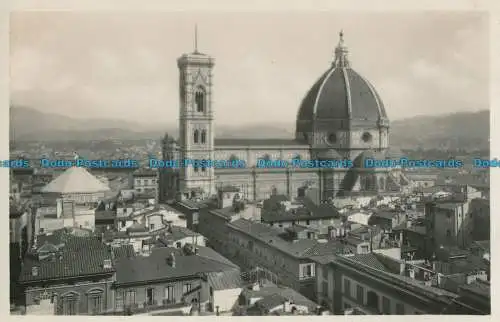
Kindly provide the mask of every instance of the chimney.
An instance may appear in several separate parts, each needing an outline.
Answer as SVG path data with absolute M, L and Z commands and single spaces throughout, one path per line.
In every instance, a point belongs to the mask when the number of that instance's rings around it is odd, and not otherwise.
M 291 312 L 291 302 L 288 300 L 286 300 L 283 304 L 283 311 L 287 313 Z
M 106 269 L 111 269 L 112 267 L 111 260 L 109 259 L 105 259 L 103 263 L 103 268 Z
M 197 255 L 198 255 L 199 251 L 199 250 L 200 249 L 195 247 L 194 250 L 194 254 Z
M 329 226 L 328 229 L 328 239 L 331 240 L 335 239 L 335 230 L 333 226 Z
M 37 277 L 39 272 L 39 271 L 38 267 L 34 266 L 36 267 L 32 267 L 32 275 L 33 277 Z
M 168 258 L 167 260 L 167 264 L 173 268 L 175 268 L 176 264 L 175 259 L 175 254 L 172 252 Z

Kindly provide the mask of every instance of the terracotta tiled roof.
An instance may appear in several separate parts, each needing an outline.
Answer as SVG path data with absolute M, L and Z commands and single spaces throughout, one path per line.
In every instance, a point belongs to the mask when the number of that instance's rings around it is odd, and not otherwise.
M 355 254 L 357 255 L 349 256 L 349 260 L 350 259 L 354 261 L 368 266 L 372 268 L 384 271 L 389 271 L 378 259 L 374 254 Z
M 173 278 L 192 277 L 205 273 L 220 272 L 237 270 L 234 264 L 230 265 L 225 263 L 220 260 L 199 254 L 197 255 L 184 255 L 180 249 L 167 247 L 163 248 L 155 248 L 148 257 L 138 256 L 131 258 L 121 258 L 116 260 L 116 284 L 140 283 L 148 281 L 160 280 Z M 167 261 L 172 252 L 175 258 L 175 267 L 171 266 Z
M 41 246 L 48 245 L 52 245 L 52 247 L 45 247 L 54 250 L 59 249 L 51 254 L 48 258 L 40 260 L 38 255 L 42 253 L 31 253 L 26 255 L 23 268 L 20 277 L 20 283 L 26 283 L 40 281 L 71 278 L 90 275 L 109 273 L 114 271 L 113 267 L 108 268 L 104 268 L 104 261 L 112 258 L 110 249 L 95 237 L 76 237 L 66 233 L 62 233 L 58 236 L 52 238 L 53 244 L 48 242 Z M 37 274 L 32 273 L 37 270 Z

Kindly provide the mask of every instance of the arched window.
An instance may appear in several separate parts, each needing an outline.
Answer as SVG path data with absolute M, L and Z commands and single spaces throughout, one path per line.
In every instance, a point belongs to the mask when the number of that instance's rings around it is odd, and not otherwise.
M 268 154 L 266 154 L 262 156 L 262 159 L 265 160 L 270 160 L 270 155 Z
M 202 130 L 201 133 L 201 143 L 206 143 L 206 130 Z
M 194 142 L 194 143 L 198 143 L 199 141 L 199 131 L 196 129 L 194 132 L 193 138 Z
M 382 177 L 380 178 L 379 179 L 379 187 L 381 190 L 385 190 L 385 181 L 383 177 Z
M 293 158 L 294 159 L 299 160 L 303 159 L 302 158 L 300 154 L 296 154 Z
M 205 110 L 206 96 L 204 88 L 202 86 L 198 86 L 196 89 L 195 94 L 195 99 L 196 111 L 199 112 L 204 112 Z
M 236 155 L 232 154 L 229 158 L 229 161 L 233 162 L 238 160 L 238 157 Z

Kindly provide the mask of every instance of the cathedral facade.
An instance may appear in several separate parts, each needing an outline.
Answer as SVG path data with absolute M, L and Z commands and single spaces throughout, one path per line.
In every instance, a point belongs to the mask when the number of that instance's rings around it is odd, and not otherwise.
M 177 60 L 179 71 L 179 136 L 177 140 L 167 134 L 163 140 L 163 159 L 168 160 L 176 159 L 207 160 L 245 160 L 246 168 L 221 168 L 188 166 L 175 169 L 169 168 L 160 170 L 160 201 L 182 197 L 209 197 L 216 193 L 217 187 L 229 185 L 238 187 L 248 200 L 264 199 L 273 194 L 284 194 L 291 197 L 296 196 L 299 188 L 306 186 L 318 187 L 323 200 L 353 193 L 375 194 L 382 191 L 398 191 L 405 180 L 399 169 L 377 168 L 364 168 L 365 158 L 384 159 L 401 157 L 401 152 L 389 149 L 389 122 L 383 102 L 373 85 L 351 68 L 347 52 L 342 31 L 331 66 L 323 73 L 306 94 L 298 110 L 295 139 L 256 139 L 214 138 L 214 130 L 213 69 L 215 65 L 214 58 L 196 51 L 183 55 Z M 258 159 L 271 160 L 351 160 L 352 167 L 329 169 L 315 167 L 311 168 L 256 168 Z

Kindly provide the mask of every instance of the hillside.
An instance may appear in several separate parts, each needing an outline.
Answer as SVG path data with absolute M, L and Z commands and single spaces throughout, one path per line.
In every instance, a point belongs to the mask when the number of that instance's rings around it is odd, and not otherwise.
M 103 140 L 112 138 L 124 140 L 137 139 L 154 139 L 162 137 L 165 132 L 177 134 L 177 124 L 145 124 L 113 119 L 78 119 L 39 111 L 31 108 L 21 107 L 15 107 L 10 110 L 11 139 L 22 141 L 31 141 L 36 140 L 43 141 L 70 140 Z M 462 148 L 467 150 L 472 149 L 489 149 L 489 110 L 471 113 L 459 113 L 437 116 L 421 116 L 391 122 L 390 140 L 392 146 L 407 149 L 455 149 Z M 216 136 L 220 137 L 285 138 L 293 137 L 293 124 L 265 124 L 261 125 L 229 126 L 225 125 L 217 125 Z
M 444 148 L 445 149 L 455 149 L 459 148 L 470 149 L 489 149 L 490 123 L 490 115 L 489 111 L 481 111 L 470 113 L 460 113 L 438 116 L 419 116 L 408 119 L 395 121 L 391 123 L 391 131 L 390 139 L 392 145 L 404 148 L 413 149 L 417 148 L 434 149 Z

